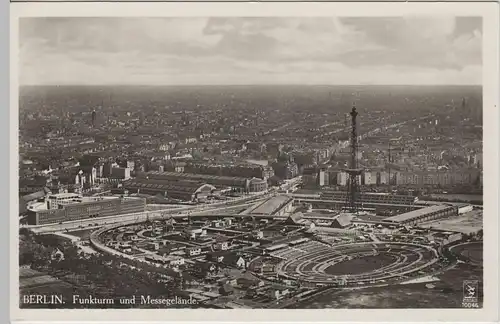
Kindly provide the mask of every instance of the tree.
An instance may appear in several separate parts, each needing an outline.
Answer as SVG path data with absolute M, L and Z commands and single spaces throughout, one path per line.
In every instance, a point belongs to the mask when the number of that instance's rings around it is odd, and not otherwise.
M 26 251 L 24 252 L 19 254 L 19 265 L 32 264 L 35 259 L 34 257 L 34 253 L 31 251 Z

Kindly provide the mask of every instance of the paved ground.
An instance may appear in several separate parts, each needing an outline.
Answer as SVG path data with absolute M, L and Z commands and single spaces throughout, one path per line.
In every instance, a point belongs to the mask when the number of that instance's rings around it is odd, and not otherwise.
M 68 232 L 65 234 L 69 234 L 69 235 L 78 237 L 82 239 L 83 240 L 88 240 L 92 231 L 93 230 L 89 230 L 85 229 L 86 230 L 81 230 Z
M 420 224 L 419 226 L 424 227 L 432 227 L 436 229 L 440 229 L 450 231 L 455 231 L 465 233 L 472 233 L 477 231 L 483 228 L 483 210 L 474 210 L 474 211 L 458 216 L 454 216 L 447 218 L 437 220 Z

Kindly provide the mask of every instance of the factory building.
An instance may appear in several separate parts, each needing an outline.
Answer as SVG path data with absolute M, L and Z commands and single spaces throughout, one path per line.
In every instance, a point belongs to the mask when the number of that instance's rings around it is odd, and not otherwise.
M 398 215 L 390 217 L 383 219 L 387 222 L 392 222 L 404 225 L 416 225 L 416 224 L 441 218 L 453 215 L 457 215 L 458 211 L 456 206 L 448 205 L 435 205 L 421 209 L 412 211 Z
M 29 225 L 42 225 L 95 218 L 142 212 L 146 210 L 146 200 L 138 198 L 100 197 L 83 197 L 77 194 L 65 193 L 60 194 L 48 195 L 44 202 L 36 203 L 29 206 L 27 219 Z
M 290 179 L 296 177 L 299 173 L 298 166 L 296 163 L 292 162 L 277 162 L 272 164 L 273 171 L 276 176 L 282 179 Z

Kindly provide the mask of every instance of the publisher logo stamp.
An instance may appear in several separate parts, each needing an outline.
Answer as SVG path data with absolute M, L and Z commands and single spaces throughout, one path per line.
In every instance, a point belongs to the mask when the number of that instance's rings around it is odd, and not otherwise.
M 475 308 L 479 307 L 478 304 L 479 287 L 478 282 L 477 280 L 465 280 L 463 283 L 463 295 L 462 306 L 464 307 L 471 308 Z

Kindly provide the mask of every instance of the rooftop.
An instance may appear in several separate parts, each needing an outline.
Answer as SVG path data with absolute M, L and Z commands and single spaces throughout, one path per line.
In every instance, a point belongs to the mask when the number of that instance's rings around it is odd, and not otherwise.
M 171 178 L 175 179 L 196 180 L 200 180 L 204 181 L 215 180 L 225 181 L 238 183 L 240 182 L 245 183 L 247 179 L 240 177 L 234 177 L 220 176 L 200 174 L 185 173 L 173 172 L 167 172 L 151 171 L 153 172 L 148 172 L 144 174 L 138 175 L 141 177 L 148 177 L 151 179 L 166 179 Z
M 274 212 L 281 206 L 291 199 L 287 196 L 277 196 L 268 199 L 259 205 L 254 209 L 250 212 L 253 214 L 259 214 L 270 215 Z
M 333 223 L 334 222 L 336 222 L 339 226 L 344 227 L 349 226 L 353 218 L 353 215 L 344 213 L 339 215 L 334 219 Z
M 69 201 L 62 206 L 66 206 L 78 204 L 83 204 L 81 205 L 89 204 L 106 200 L 119 199 L 119 197 L 78 197 L 78 199 L 72 200 L 67 200 Z M 31 204 L 28 208 L 29 210 L 34 211 L 39 211 L 48 210 L 47 206 L 47 202 L 39 202 Z M 58 209 L 58 206 L 53 206 L 52 209 Z M 135 199 L 133 198 L 124 198 L 127 199 Z M 73 196 L 68 196 L 71 197 Z
M 384 219 L 384 221 L 401 222 L 402 222 L 416 218 L 425 215 L 435 212 L 443 211 L 448 209 L 452 207 L 448 205 L 434 205 L 432 206 L 412 211 L 398 215 L 390 217 Z
M 21 198 L 22 201 L 27 202 L 39 199 L 45 197 L 46 194 L 46 190 L 42 190 L 40 191 L 34 192 L 34 193 L 23 196 Z
M 49 195 L 49 198 L 52 199 L 57 199 L 74 198 L 79 198 L 83 197 L 79 194 L 75 193 L 56 193 L 58 194 L 53 194 Z
M 169 192 L 170 191 L 191 193 L 195 193 L 201 188 L 205 186 L 215 189 L 215 187 L 199 181 L 174 180 L 160 179 L 152 179 L 139 178 L 135 179 L 124 182 L 123 186 L 126 188 L 132 188 L 151 189 L 165 191 Z

